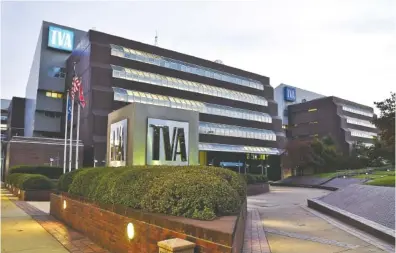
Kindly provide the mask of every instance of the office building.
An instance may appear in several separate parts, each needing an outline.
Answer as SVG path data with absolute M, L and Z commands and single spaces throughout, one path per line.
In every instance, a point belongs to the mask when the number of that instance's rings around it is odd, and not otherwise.
M 40 137 L 63 138 L 64 135 L 61 124 L 61 118 L 64 117 L 63 98 L 65 90 L 65 86 L 66 68 L 65 69 L 66 60 L 69 56 L 75 45 L 86 32 L 72 28 L 43 21 L 42 26 L 40 30 L 26 89 L 25 123 L 24 127 L 25 131 L 24 135 L 28 137 Z
M 76 68 L 77 74 L 81 77 L 87 104 L 81 115 L 80 135 L 85 147 L 84 163 L 91 165 L 93 161 L 106 161 L 108 114 L 131 103 L 149 104 L 171 108 L 178 108 L 199 113 L 199 158 L 201 164 L 211 164 L 226 167 L 241 163 L 245 166 L 256 167 L 271 160 L 278 160 L 285 137 L 281 130 L 281 121 L 277 116 L 277 105 L 274 99 L 274 91 L 269 82 L 269 78 L 225 65 L 220 63 L 206 60 L 154 46 L 91 30 L 81 40 L 67 62 L 67 82 L 71 82 L 73 63 L 77 61 Z
M 302 103 L 316 99 L 325 97 L 326 96 L 310 91 L 306 90 L 296 87 L 284 84 L 281 84 L 274 89 L 274 94 L 275 100 L 278 105 L 278 115 L 282 120 L 282 128 L 286 130 L 288 126 L 288 106 L 295 104 Z
M 377 130 L 375 126 L 372 122 L 374 115 L 373 108 L 336 97 L 330 96 L 313 100 L 303 103 L 296 104 L 288 106 L 288 120 L 289 124 L 288 133 L 290 139 L 311 139 L 318 137 L 330 136 L 335 142 L 339 150 L 345 154 L 349 154 L 353 144 L 357 142 L 360 142 L 366 145 L 372 145 L 373 138 L 377 136 Z

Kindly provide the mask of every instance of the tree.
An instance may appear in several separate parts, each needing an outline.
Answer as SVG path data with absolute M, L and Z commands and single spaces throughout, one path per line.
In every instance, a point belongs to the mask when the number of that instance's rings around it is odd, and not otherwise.
M 380 111 L 380 117 L 374 118 L 373 122 L 379 130 L 379 139 L 380 145 L 377 146 L 378 149 L 377 152 L 380 152 L 385 159 L 390 161 L 395 165 L 395 107 L 396 101 L 395 103 L 396 94 L 391 91 L 391 97 L 384 100 L 380 102 L 373 102 Z
M 314 154 L 309 141 L 305 141 L 296 139 L 295 140 L 291 140 L 287 142 L 286 149 L 285 165 L 290 168 L 297 169 L 303 174 L 304 170 L 305 169 L 311 164 L 313 159 L 314 159 Z

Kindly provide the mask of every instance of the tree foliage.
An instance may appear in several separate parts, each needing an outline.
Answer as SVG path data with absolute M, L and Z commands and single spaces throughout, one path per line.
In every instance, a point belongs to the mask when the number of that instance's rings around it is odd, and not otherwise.
M 391 91 L 391 97 L 379 102 L 373 102 L 380 111 L 379 117 L 375 118 L 373 122 L 379 130 L 379 139 L 375 145 L 376 151 L 375 149 L 376 154 L 381 156 L 385 159 L 392 162 L 394 165 L 395 161 L 395 107 L 396 101 L 395 103 L 396 94 Z

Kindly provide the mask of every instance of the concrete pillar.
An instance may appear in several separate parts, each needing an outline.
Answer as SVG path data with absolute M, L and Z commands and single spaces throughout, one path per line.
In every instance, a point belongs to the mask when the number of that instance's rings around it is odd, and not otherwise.
M 174 239 L 170 239 L 158 242 L 157 244 L 159 248 L 159 253 L 194 253 L 195 243 L 190 242 L 182 239 L 176 238 L 172 238 Z

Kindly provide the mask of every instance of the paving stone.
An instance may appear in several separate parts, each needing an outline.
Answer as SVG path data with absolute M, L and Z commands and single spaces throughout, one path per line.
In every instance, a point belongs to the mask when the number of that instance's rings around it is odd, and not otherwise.
M 335 178 L 321 185 L 324 186 L 338 188 L 344 188 L 350 185 L 357 184 L 361 184 L 367 181 L 367 179 L 349 178 Z
M 330 178 L 321 178 L 310 176 L 291 176 L 293 177 L 289 177 L 280 181 L 277 182 L 281 183 L 298 185 L 320 185 L 330 180 L 328 179 Z
M 395 229 L 395 189 L 392 187 L 386 187 L 363 185 L 351 185 L 342 189 L 340 189 L 318 199 L 328 204 L 347 211 L 351 213 L 372 221 L 389 228 Z

